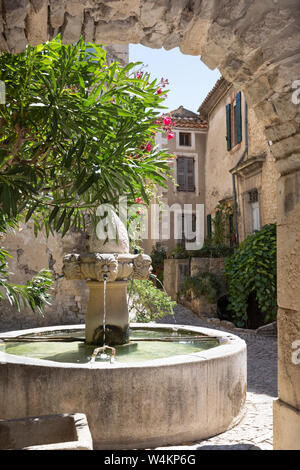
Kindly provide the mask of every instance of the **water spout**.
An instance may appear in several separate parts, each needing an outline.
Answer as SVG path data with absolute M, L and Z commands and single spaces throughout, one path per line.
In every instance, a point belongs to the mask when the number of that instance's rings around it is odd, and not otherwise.
M 99 353 L 101 353 L 100 356 L 101 359 L 106 359 L 110 356 L 105 353 L 106 350 L 110 350 L 111 352 L 110 359 L 110 363 L 114 363 L 115 361 L 116 349 L 112 347 L 104 345 L 105 346 L 99 347 L 94 349 L 90 362 L 91 366 L 96 361 L 96 357 L 97 357 Z
M 104 286 L 104 302 L 103 319 L 103 345 L 105 348 L 106 334 L 106 290 L 107 274 L 103 274 Z

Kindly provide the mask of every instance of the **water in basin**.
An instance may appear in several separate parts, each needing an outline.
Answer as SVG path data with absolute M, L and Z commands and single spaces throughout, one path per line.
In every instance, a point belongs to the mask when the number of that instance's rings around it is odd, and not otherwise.
M 116 346 L 116 353 L 115 362 L 120 363 L 125 363 L 145 361 L 149 360 L 166 358 L 181 355 L 187 355 L 203 351 L 219 345 L 218 339 L 209 339 L 202 341 L 197 341 L 195 333 L 185 331 L 141 329 L 132 329 L 130 336 L 130 345 Z M 47 342 L 43 341 L 25 342 L 16 342 L 12 341 L 0 343 L 0 351 L 15 355 L 66 363 L 89 363 L 95 346 L 85 344 L 79 339 L 84 337 L 84 329 L 80 330 L 57 330 L 51 331 L 51 336 L 70 336 L 78 338 L 78 341 L 68 342 Z M 175 341 L 158 341 L 166 336 L 176 339 Z M 151 339 L 151 341 L 134 341 L 139 338 L 144 338 Z M 96 362 L 102 362 L 101 357 L 97 355 Z M 49 336 L 49 332 L 43 334 Z

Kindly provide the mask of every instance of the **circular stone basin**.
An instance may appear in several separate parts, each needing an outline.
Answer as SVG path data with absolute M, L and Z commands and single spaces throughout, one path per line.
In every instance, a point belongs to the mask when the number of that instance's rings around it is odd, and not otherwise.
M 117 347 L 116 360 L 113 364 L 98 357 L 94 363 L 89 363 L 94 347 L 85 345 L 82 341 L 68 342 L 0 342 L 0 413 L 1 419 L 17 418 L 57 413 L 69 413 L 80 412 L 86 414 L 96 449 L 126 449 L 147 448 L 178 444 L 207 438 L 225 431 L 239 421 L 246 396 L 246 343 L 232 334 L 204 328 L 176 325 L 132 324 L 132 344 L 128 347 Z M 67 335 L 78 338 L 84 337 L 83 325 L 71 325 L 10 332 L 1 334 L 2 338 L 43 335 Z M 177 339 L 173 342 L 157 341 L 152 339 L 172 336 Z M 215 338 L 199 342 L 195 339 L 195 335 L 205 335 Z M 134 341 L 139 338 L 148 338 L 152 341 Z

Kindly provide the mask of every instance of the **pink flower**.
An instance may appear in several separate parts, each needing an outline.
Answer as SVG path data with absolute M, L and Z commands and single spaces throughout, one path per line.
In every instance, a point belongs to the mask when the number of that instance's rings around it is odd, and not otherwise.
M 174 138 L 175 136 L 176 135 L 172 132 L 171 131 L 168 135 L 168 140 L 170 140 Z
M 165 126 L 169 126 L 171 123 L 171 118 L 167 116 L 167 117 L 164 118 L 164 124 Z
M 139 197 L 135 199 L 135 202 L 138 203 L 144 203 L 144 201 L 140 198 Z
M 161 122 L 162 121 L 157 120 L 156 119 L 155 124 L 159 124 L 160 126 Z
M 160 87 L 157 91 L 157 94 L 161 95 L 160 94 L 162 93 L 162 89 Z
M 147 144 L 146 149 L 147 152 L 150 152 L 152 148 L 152 145 L 151 144 Z
M 141 79 L 142 75 L 142 72 L 138 72 L 136 76 L 137 79 Z

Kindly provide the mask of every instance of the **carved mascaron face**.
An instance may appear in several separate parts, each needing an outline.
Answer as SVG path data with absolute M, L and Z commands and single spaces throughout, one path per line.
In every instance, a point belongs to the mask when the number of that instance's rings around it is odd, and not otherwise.
M 132 278 L 140 280 L 147 280 L 152 271 L 151 260 L 150 256 L 143 254 L 139 254 L 134 258 L 133 263 L 133 271 Z
M 90 253 L 92 254 L 81 255 L 81 270 L 84 275 L 84 278 L 93 280 L 102 281 L 106 278 L 107 281 L 113 281 L 116 279 L 118 272 L 118 266 L 117 255 L 110 254 Z
M 152 270 L 151 263 L 151 258 L 147 255 L 143 254 L 135 255 L 121 255 L 113 254 L 91 253 L 84 254 L 82 255 L 73 253 L 75 254 L 69 254 L 64 257 L 63 272 L 64 275 L 67 280 L 96 280 L 102 283 L 106 277 L 107 281 L 123 280 L 131 278 L 141 280 L 147 280 Z
M 84 279 L 83 275 L 81 272 L 80 254 L 69 254 L 65 256 L 64 255 L 63 262 L 64 262 L 62 270 L 64 275 L 67 280 L 79 280 Z

